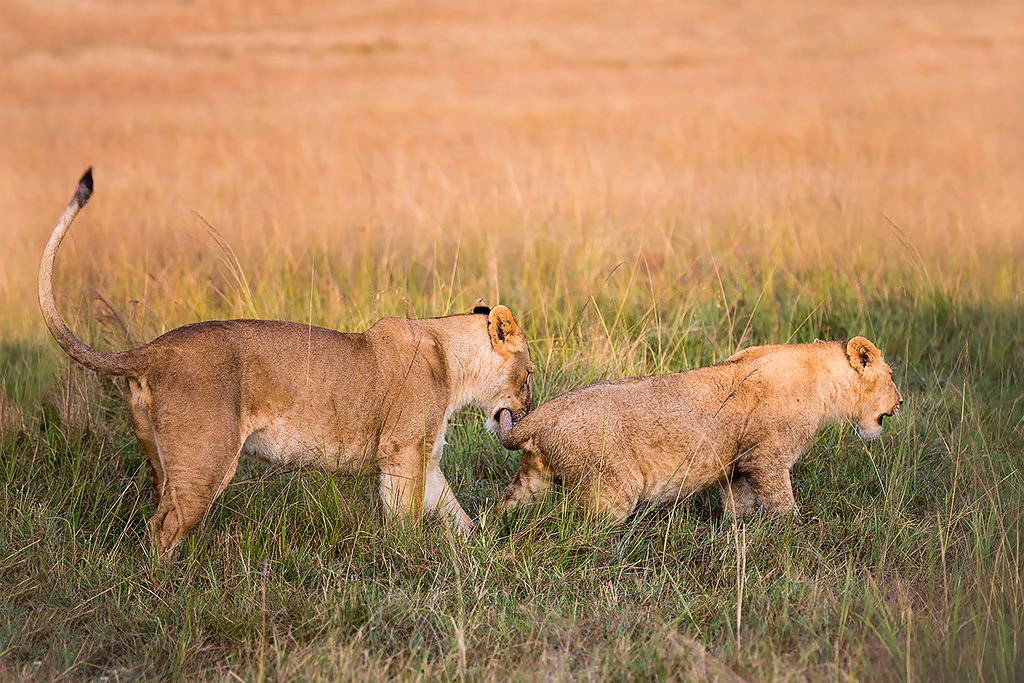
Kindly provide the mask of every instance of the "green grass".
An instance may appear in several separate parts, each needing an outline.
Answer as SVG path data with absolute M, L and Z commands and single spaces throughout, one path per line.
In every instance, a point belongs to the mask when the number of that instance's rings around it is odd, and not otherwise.
M 373 480 L 307 471 L 290 473 L 249 461 L 172 562 L 156 560 L 147 551 L 144 524 L 153 507 L 143 460 L 129 432 L 116 384 L 70 367 L 51 342 L 31 335 L 2 347 L 4 401 L 21 415 L 5 419 L 0 445 L 0 677 L 21 677 L 352 678 L 701 678 L 723 666 L 751 680 L 1018 679 L 1024 675 L 1024 559 L 1022 555 L 1024 314 L 1014 296 L 897 269 L 837 272 L 824 267 L 795 272 L 754 264 L 691 264 L 688 275 L 648 273 L 642 258 L 612 269 L 561 260 L 538 245 L 518 274 L 502 277 L 503 293 L 531 337 L 541 400 L 596 378 L 679 370 L 713 362 L 746 345 L 866 334 L 883 348 L 908 403 L 878 443 L 864 443 L 846 425 L 825 430 L 793 471 L 800 518 L 788 521 L 759 516 L 738 526 L 722 516 L 715 491 L 668 508 L 640 510 L 624 528 L 610 529 L 583 518 L 564 495 L 505 519 L 493 507 L 516 464 L 468 411 L 452 427 L 443 467 L 470 515 L 486 518 L 482 533 L 466 542 L 433 522 L 420 530 L 394 529 L 382 521 Z M 361 267 L 337 276 L 335 288 L 349 295 L 338 305 L 319 287 L 311 305 L 313 322 L 351 330 L 407 306 L 423 316 L 462 308 L 490 280 L 463 252 L 429 268 L 388 273 Z M 250 306 L 264 316 L 305 320 L 309 314 L 309 270 L 282 268 L 259 277 L 248 294 L 213 298 L 198 287 L 174 303 L 177 319 L 236 315 Z

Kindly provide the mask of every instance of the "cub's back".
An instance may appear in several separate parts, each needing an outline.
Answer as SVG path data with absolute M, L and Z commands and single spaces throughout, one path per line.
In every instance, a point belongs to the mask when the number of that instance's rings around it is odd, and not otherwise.
M 720 409 L 734 385 L 735 368 L 724 364 L 679 373 L 596 383 L 564 393 L 534 409 L 515 428 L 515 436 L 521 439 L 527 436 L 573 440 L 598 428 L 606 433 L 632 428 L 641 423 L 654 428 L 703 420 Z

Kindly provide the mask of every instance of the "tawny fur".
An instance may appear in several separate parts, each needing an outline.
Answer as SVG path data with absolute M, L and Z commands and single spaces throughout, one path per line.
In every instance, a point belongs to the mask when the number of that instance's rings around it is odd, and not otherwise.
M 753 512 L 758 505 L 777 514 L 796 510 L 789 470 L 824 425 L 850 419 L 864 438 L 878 438 L 883 417 L 893 415 L 903 401 L 880 351 L 869 340 L 858 336 L 847 343 L 829 342 L 749 348 L 717 365 L 684 373 L 592 385 L 566 393 L 535 409 L 514 426 L 510 415 L 500 414 L 498 434 L 507 448 L 522 451 L 521 467 L 503 497 L 505 510 L 545 494 L 556 479 L 582 493 L 586 502 L 613 521 L 624 520 L 639 502 L 665 503 L 686 497 L 720 483 L 725 510 L 740 516 Z
M 180 327 L 139 348 L 119 353 L 104 353 L 85 344 L 71 333 L 56 309 L 51 279 L 57 249 L 76 215 L 92 193 L 91 170 L 85 176 L 48 242 L 40 267 L 39 297 L 44 319 L 55 339 L 74 360 L 98 372 L 127 377 L 126 399 L 136 436 L 150 466 L 158 506 L 148 526 L 159 552 L 170 550 L 200 519 L 231 480 L 242 452 L 291 467 L 314 466 L 334 471 L 379 471 L 381 496 L 387 511 L 417 520 L 426 512 L 438 511 L 465 533 L 475 528 L 445 480 L 440 464 L 448 418 L 464 406 L 475 405 L 483 410 L 493 431 L 499 410 L 512 411 L 518 419 L 532 407 L 531 363 L 525 337 L 507 307 L 478 308 L 471 314 L 419 320 L 386 318 L 362 333 L 342 333 L 298 323 L 258 320 L 211 321 Z

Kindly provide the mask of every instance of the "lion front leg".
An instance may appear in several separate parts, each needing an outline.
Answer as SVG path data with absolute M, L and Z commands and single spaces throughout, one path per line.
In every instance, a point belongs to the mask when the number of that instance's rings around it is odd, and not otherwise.
M 425 476 L 425 459 L 418 447 L 391 447 L 389 456 L 380 464 L 380 475 L 379 492 L 386 516 L 391 519 L 418 525 L 422 519 L 424 511 Z
M 476 530 L 477 526 L 465 511 L 458 501 L 438 463 L 434 462 L 429 465 L 425 476 L 424 511 L 428 513 L 436 512 L 455 527 L 460 533 L 467 536 Z
M 553 481 L 553 472 L 544 460 L 534 453 L 524 453 L 521 458 L 520 467 L 512 482 L 506 489 L 502 497 L 502 511 L 509 511 L 521 504 L 541 499 L 550 491 Z
M 422 446 L 392 446 L 384 449 L 390 455 L 381 462 L 379 491 L 385 512 L 387 517 L 416 525 L 420 524 L 425 514 L 437 512 L 461 533 L 467 535 L 476 529 L 476 525 L 460 505 L 440 468 L 438 459 L 426 456 Z
M 796 505 L 789 470 L 784 468 L 778 470 L 751 472 L 748 476 L 755 495 L 764 509 L 777 514 L 796 514 Z

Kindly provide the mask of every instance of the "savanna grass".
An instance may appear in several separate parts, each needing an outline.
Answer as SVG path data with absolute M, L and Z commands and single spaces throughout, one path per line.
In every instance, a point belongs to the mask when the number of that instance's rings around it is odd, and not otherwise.
M 371 479 L 309 472 L 291 473 L 248 462 L 172 564 L 155 560 L 147 551 L 143 522 L 152 508 L 143 461 L 130 436 L 115 383 L 103 379 L 76 399 L 85 403 L 79 421 L 70 423 L 57 395 L 4 431 L 0 479 L 3 660 L 10 674 L 239 676 L 369 676 L 700 676 L 706 660 L 755 677 L 884 677 L 979 676 L 1011 679 L 1021 673 L 1021 518 L 1024 489 L 1020 469 L 1020 312 L 961 300 L 903 278 L 860 299 L 851 283 L 835 277 L 827 288 L 829 306 L 801 302 L 788 278 L 766 279 L 755 296 L 740 278 L 723 277 L 718 298 L 670 308 L 642 281 L 639 262 L 621 267 L 580 310 L 552 306 L 522 312 L 537 362 L 540 400 L 594 378 L 684 369 L 720 359 L 741 343 L 838 337 L 864 331 L 882 342 L 908 404 L 880 441 L 867 445 L 847 427 L 828 429 L 794 470 L 800 517 L 795 521 L 760 517 L 738 526 L 724 517 L 711 492 L 665 509 L 643 509 L 621 530 L 582 517 L 567 495 L 505 519 L 493 507 L 516 463 L 482 428 L 480 415 L 464 412 L 451 431 L 444 469 L 470 512 L 486 521 L 481 535 L 465 542 L 434 523 L 419 531 L 389 527 L 381 520 Z M 87 373 L 73 368 L 62 381 L 54 355 L 29 346 L 8 349 L 8 394 L 29 411 L 41 386 L 83 383 Z M 443 290 L 409 284 L 406 292 L 428 310 Z
M 1024 346 L 1020 63 L 1024 60 L 1021 10 L 1013 3 L 809 3 L 737 4 L 584 2 L 409 6 L 253 1 L 242 3 L 7 3 L 0 11 L 0 216 L 0 678 L 383 679 L 728 679 L 730 672 L 755 680 L 1020 680 L 1024 675 L 1021 518 L 1024 511 Z M 714 491 L 666 508 L 642 508 L 623 528 L 605 528 L 561 495 L 506 519 L 494 507 L 516 464 L 469 410 L 454 419 L 443 465 L 457 495 L 484 530 L 467 542 L 433 522 L 412 530 L 383 523 L 372 478 L 283 471 L 249 460 L 170 563 L 151 556 L 143 527 L 154 508 L 144 462 L 129 430 L 118 383 L 74 367 L 47 336 L 34 301 L 35 269 L 45 240 L 83 167 L 95 164 L 97 191 L 62 248 L 55 278 L 59 305 L 75 332 L 103 348 L 123 348 L 195 320 L 245 316 L 291 319 L 338 329 L 363 329 L 383 315 L 437 315 L 466 310 L 477 297 L 511 306 L 531 340 L 539 401 L 591 380 L 683 370 L 715 362 L 748 345 L 867 335 L 884 351 L 907 402 L 880 440 L 868 445 L 845 426 L 825 430 L 793 471 L 800 514 L 794 521 L 760 516 L 739 525 L 723 517 Z

